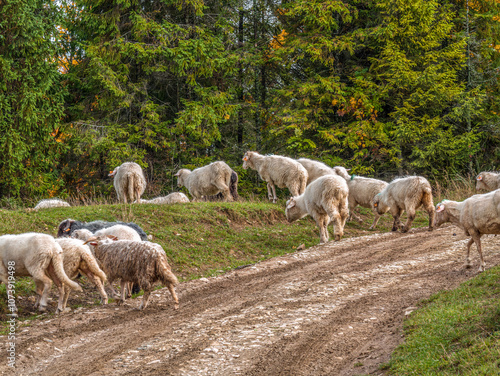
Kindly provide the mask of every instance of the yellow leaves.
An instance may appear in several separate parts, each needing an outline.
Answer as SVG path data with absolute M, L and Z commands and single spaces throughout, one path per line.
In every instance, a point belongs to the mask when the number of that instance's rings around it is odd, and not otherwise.
M 229 120 L 230 116 L 229 114 L 225 114 L 224 117 L 225 120 Z

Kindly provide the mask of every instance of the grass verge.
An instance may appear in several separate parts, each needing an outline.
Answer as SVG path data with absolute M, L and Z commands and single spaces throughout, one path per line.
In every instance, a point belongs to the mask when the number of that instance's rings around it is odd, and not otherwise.
M 421 308 L 411 314 L 410 318 L 405 321 L 405 343 L 396 349 L 390 362 L 385 366 L 392 375 L 500 375 L 500 266 L 488 270 L 454 290 L 439 293 L 420 304 Z

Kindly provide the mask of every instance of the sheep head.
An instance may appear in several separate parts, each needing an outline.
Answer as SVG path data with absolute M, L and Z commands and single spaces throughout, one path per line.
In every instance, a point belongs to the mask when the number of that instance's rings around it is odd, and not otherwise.
M 249 168 L 253 168 L 253 163 L 251 159 L 255 153 L 256 152 L 248 151 L 244 154 L 243 161 L 243 167 L 245 170 Z
M 189 169 L 180 169 L 174 176 L 178 178 L 178 182 L 177 183 L 178 187 L 181 187 L 185 186 L 185 180 L 187 177 L 191 172 Z
M 69 232 L 71 231 L 71 227 L 75 222 L 76 221 L 71 219 L 67 219 L 63 221 L 62 221 L 59 226 L 58 229 L 57 237 L 62 237 L 69 236 Z
M 434 225 L 436 228 L 443 224 L 443 223 L 450 222 L 450 217 L 449 212 L 447 206 L 448 200 L 444 200 L 442 201 L 436 205 L 436 214 L 435 221 Z
M 111 176 L 111 177 L 116 175 L 117 171 L 118 173 L 119 166 L 117 167 L 112 171 L 109 171 L 111 172 L 107 175 L 110 176 Z
M 296 197 L 291 197 L 286 203 L 286 207 L 285 212 L 287 220 L 290 223 L 299 219 L 303 217 L 301 210 L 297 207 Z
M 373 198 L 372 202 L 373 208 L 375 208 L 376 209 L 378 214 L 381 215 L 382 215 L 387 212 L 390 208 L 382 199 L 381 201 L 381 193 L 379 193 Z

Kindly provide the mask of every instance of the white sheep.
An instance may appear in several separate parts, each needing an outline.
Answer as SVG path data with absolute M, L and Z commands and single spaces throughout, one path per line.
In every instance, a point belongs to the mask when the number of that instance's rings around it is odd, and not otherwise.
M 42 209 L 60 207 L 70 207 L 71 205 L 67 202 L 61 199 L 46 199 L 39 201 L 33 210 L 37 210 Z
M 298 196 L 304 193 L 307 185 L 308 175 L 307 170 L 298 162 L 290 158 L 281 156 L 264 156 L 256 152 L 251 151 L 247 151 L 243 158 L 243 169 L 250 168 L 257 171 L 262 179 L 267 182 L 268 194 L 268 198 L 275 203 L 277 202 L 276 190 L 275 186 L 282 188 L 288 188 L 290 192 L 293 196 Z
M 500 234 L 500 191 L 496 190 L 485 194 L 477 194 L 461 202 L 444 200 L 440 203 L 436 205 L 436 217 L 435 226 L 438 227 L 443 223 L 450 222 L 454 225 L 462 229 L 466 235 L 471 237 L 467 245 L 467 249 L 465 267 L 471 267 L 470 250 L 472 243 L 476 244 L 480 259 L 479 271 L 484 271 L 486 265 L 483 258 L 481 243 L 481 236 L 485 234 Z
M 486 172 L 486 171 L 478 174 L 476 178 L 476 190 L 480 190 L 491 191 L 496 190 L 500 188 L 500 175 L 499 173 L 491 172 Z
M 136 201 L 140 203 L 140 196 L 144 193 L 146 186 L 146 180 L 142 168 L 137 163 L 131 162 L 126 162 L 115 168 L 108 176 L 114 176 L 114 186 L 117 194 L 118 200 L 127 203 L 127 197 L 131 202 Z
M 85 241 L 93 237 L 94 236 L 92 232 L 90 230 L 86 229 L 76 229 L 78 230 L 74 230 L 71 235 L 71 238 L 77 239 Z
M 218 161 L 202 167 L 197 168 L 192 171 L 188 169 L 180 169 L 174 176 L 178 177 L 178 186 L 180 187 L 185 186 L 193 197 L 193 201 L 200 200 L 204 198 L 204 197 L 216 195 L 221 192 L 224 200 L 233 201 L 230 189 L 232 169 L 223 161 Z
M 9 276 L 13 275 L 18 277 L 31 276 L 35 282 L 37 297 L 35 305 L 42 312 L 46 310 L 48 295 L 53 281 L 59 289 L 59 299 L 56 313 L 63 312 L 64 308 L 64 284 L 75 290 L 82 291 L 81 287 L 75 282 L 70 280 L 64 271 L 61 246 L 55 240 L 52 236 L 39 233 L 25 233 L 17 235 L 6 235 L 0 236 L 0 282 L 5 283 L 8 287 Z
M 103 271 L 99 268 L 97 261 L 90 250 L 88 246 L 83 244 L 83 240 L 68 238 L 57 238 L 56 241 L 61 247 L 63 251 L 62 255 L 64 271 L 70 279 L 74 279 L 81 273 L 87 276 L 87 277 L 97 288 L 101 296 L 101 304 L 108 304 L 108 298 L 104 288 L 104 284 L 107 278 Z M 70 292 L 70 288 L 65 285 L 65 294 L 63 304 L 63 309 L 65 311 Z
M 336 175 L 327 175 L 317 179 L 308 186 L 303 194 L 299 196 L 290 198 L 286 204 L 286 215 L 288 222 L 292 222 L 308 215 L 312 216 L 320 230 L 320 244 L 328 241 L 329 237 L 327 226 L 333 220 L 334 236 L 336 241 L 340 240 L 343 235 L 344 226 L 348 215 L 348 188 L 347 184 L 343 178 Z
M 340 175 L 346 180 L 349 190 L 349 221 L 352 217 L 361 222 L 363 220 L 354 213 L 354 209 L 359 205 L 366 208 L 370 208 L 374 215 L 374 220 L 369 229 L 375 229 L 380 217 L 377 210 L 373 205 L 375 196 L 387 187 L 388 183 L 377 179 L 363 177 L 355 175 L 350 175 L 345 171 L 340 170 L 338 165 L 336 168 Z
M 308 174 L 307 185 L 308 185 L 312 182 L 318 178 L 322 176 L 335 174 L 335 172 L 332 168 L 321 162 L 313 160 L 306 158 L 300 158 L 296 160 L 306 169 Z
M 184 193 L 180 192 L 174 192 L 172 193 L 171 193 L 166 196 L 158 197 L 148 200 L 143 199 L 142 198 L 141 203 L 146 204 L 166 204 L 185 203 L 189 203 L 190 201 L 189 199 Z
M 373 204 L 380 216 L 390 210 L 394 220 L 392 231 L 396 231 L 399 227 L 403 233 L 409 231 L 416 214 L 416 210 L 423 206 L 429 216 L 429 231 L 433 230 L 434 219 L 435 215 L 435 209 L 433 204 L 432 189 L 429 182 L 424 177 L 418 176 L 408 176 L 410 177 L 398 178 L 387 185 L 385 189 L 374 197 Z M 405 209 L 407 213 L 407 221 L 404 227 L 400 221 L 400 217 Z
M 152 290 L 152 286 L 155 282 L 159 281 L 168 288 L 175 303 L 174 308 L 178 309 L 179 303 L 174 287 L 179 282 L 172 272 L 167 260 L 165 252 L 159 244 L 143 241 L 139 242 L 135 241 L 110 239 L 107 235 L 106 237 L 91 238 L 87 243 L 91 245 L 96 258 L 100 261 L 110 283 L 117 279 L 121 280 L 121 303 L 125 302 L 126 287 L 128 283 L 138 284 L 144 291 L 143 299 L 141 303 L 140 309 L 145 309 L 147 305 Z

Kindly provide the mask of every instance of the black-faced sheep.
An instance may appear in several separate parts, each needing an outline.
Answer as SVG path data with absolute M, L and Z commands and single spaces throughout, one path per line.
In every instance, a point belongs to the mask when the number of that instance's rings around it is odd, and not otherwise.
M 57 237 L 71 237 L 74 231 L 80 229 L 86 229 L 93 233 L 97 232 L 99 230 L 113 226 L 118 225 L 124 225 L 130 227 L 136 231 L 140 236 L 142 241 L 148 240 L 148 236 L 141 227 L 134 223 L 127 223 L 119 221 L 115 222 L 95 221 L 87 223 L 71 219 L 66 219 L 61 222 L 58 229 Z
M 308 215 L 312 216 L 320 230 L 320 244 L 328 241 L 329 236 L 327 226 L 333 220 L 334 236 L 336 241 L 340 240 L 343 235 L 343 231 L 346 220 L 348 216 L 348 188 L 344 179 L 336 175 L 327 175 L 317 179 L 310 184 L 302 195 L 290 198 L 286 204 L 286 215 L 288 222 L 292 222 Z
M 178 186 L 180 187 L 185 186 L 193 197 L 193 201 L 201 200 L 206 197 L 216 195 L 220 192 L 223 196 L 223 199 L 227 201 L 233 201 L 233 200 L 230 190 L 232 170 L 224 161 L 218 161 L 196 169 L 192 171 L 188 169 L 180 169 L 174 176 L 178 177 Z
M 500 188 L 500 175 L 499 173 L 491 172 L 482 172 L 477 175 L 476 180 L 476 190 L 492 191 Z
M 444 200 L 440 203 L 436 205 L 436 217 L 435 226 L 438 227 L 443 223 L 450 222 L 454 225 L 462 229 L 466 235 L 471 237 L 467 245 L 466 267 L 471 267 L 470 254 L 470 250 L 472 243 L 476 244 L 480 259 L 479 271 L 484 271 L 485 265 L 482 252 L 481 241 L 481 236 L 485 234 L 500 234 L 500 191 L 496 190 L 490 193 L 475 195 L 461 202 Z
M 74 279 L 81 273 L 85 275 L 97 288 L 101 296 L 101 304 L 108 304 L 108 298 L 104 288 L 104 284 L 106 281 L 106 276 L 103 271 L 99 268 L 97 261 L 87 245 L 84 245 L 82 240 L 69 238 L 59 238 L 54 240 L 62 247 L 63 268 L 66 274 L 70 279 Z M 63 309 L 65 311 L 70 292 L 70 288 L 65 285 L 65 292 L 63 304 Z
M 377 210 L 378 214 L 382 215 L 390 210 L 394 219 L 392 231 L 396 231 L 400 227 L 402 232 L 408 232 L 416 214 L 416 210 L 423 206 L 429 216 L 429 231 L 433 230 L 435 211 L 432 194 L 432 189 L 428 181 L 424 177 L 418 176 L 408 176 L 410 177 L 398 178 L 387 185 L 385 189 L 374 197 L 373 201 L 373 205 Z M 400 217 L 405 209 L 407 213 L 407 221 L 404 227 L 400 221 Z
M 76 283 L 68 278 L 63 268 L 62 249 L 52 236 L 39 233 L 25 233 L 17 235 L 6 235 L 0 236 L 0 281 L 8 285 L 10 273 L 18 277 L 31 276 L 36 284 L 36 288 L 37 298 L 35 304 L 41 312 L 46 310 L 48 295 L 53 281 L 59 289 L 59 299 L 56 313 L 64 311 L 64 284 L 75 290 L 82 291 L 81 287 Z
M 179 282 L 172 272 L 163 249 L 159 244 L 148 242 L 140 242 L 124 240 L 113 240 L 108 237 L 101 237 L 91 239 L 86 243 L 90 244 L 95 255 L 101 264 L 111 284 L 116 279 L 121 279 L 121 303 L 125 302 L 125 296 L 127 289 L 127 283 L 133 283 L 137 284 L 144 290 L 144 294 L 140 309 L 145 309 L 147 305 L 152 289 L 153 284 L 158 281 L 165 285 L 169 290 L 175 303 L 174 308 L 178 308 L 179 302 L 174 287 Z
M 127 203 L 127 197 L 131 203 L 135 201 L 140 202 L 140 196 L 144 193 L 146 186 L 146 180 L 142 168 L 137 163 L 131 162 L 126 162 L 115 168 L 108 176 L 114 176 L 114 181 L 113 183 L 117 194 L 118 200 Z
M 308 176 L 307 170 L 298 162 L 290 158 L 281 156 L 264 156 L 252 151 L 247 151 L 243 158 L 243 169 L 250 168 L 257 171 L 262 179 L 267 182 L 268 194 L 269 199 L 276 203 L 277 199 L 275 186 L 282 188 L 288 188 L 290 192 L 293 196 L 298 196 L 304 193 L 307 184 Z

